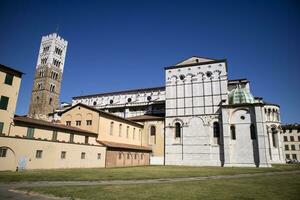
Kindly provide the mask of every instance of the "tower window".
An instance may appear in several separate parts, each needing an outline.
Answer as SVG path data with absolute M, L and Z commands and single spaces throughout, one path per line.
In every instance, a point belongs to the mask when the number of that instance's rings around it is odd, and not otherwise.
M 181 126 L 179 122 L 176 122 L 175 125 L 175 138 L 180 138 L 181 136 Z
M 50 92 L 54 92 L 55 90 L 55 85 L 51 84 L 50 87 Z
M 62 55 L 62 50 L 57 47 L 55 47 L 55 53 L 59 55 Z
M 42 58 L 41 60 L 41 64 L 46 64 L 47 63 L 47 59 L 49 58 Z
M 0 101 L 0 109 L 5 110 L 7 109 L 9 100 L 9 97 L 3 96 L 1 96 Z
M 12 85 L 13 81 L 13 75 L 9 74 L 6 74 L 5 80 L 5 84 Z

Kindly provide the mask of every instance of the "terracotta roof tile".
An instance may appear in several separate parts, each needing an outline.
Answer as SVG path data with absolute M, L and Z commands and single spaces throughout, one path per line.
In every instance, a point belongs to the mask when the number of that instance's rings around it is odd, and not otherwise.
M 147 115 L 142 115 L 140 116 L 130 117 L 126 119 L 128 119 L 134 121 L 140 121 L 155 120 L 164 120 L 164 117 L 157 116 Z
M 129 149 L 138 150 L 151 151 L 153 150 L 149 147 L 142 146 L 136 145 L 127 144 L 121 143 L 111 142 L 107 141 L 103 141 L 97 140 L 98 143 L 108 147 L 115 148 L 122 148 Z
M 14 119 L 15 122 L 21 122 L 26 123 L 43 126 L 45 127 L 49 127 L 59 129 L 70 131 L 73 131 L 81 133 L 85 133 L 89 134 L 98 135 L 98 134 L 93 132 L 81 129 L 76 127 L 70 126 L 69 126 L 62 124 L 50 122 L 44 120 L 36 119 L 31 118 L 22 116 L 16 116 Z

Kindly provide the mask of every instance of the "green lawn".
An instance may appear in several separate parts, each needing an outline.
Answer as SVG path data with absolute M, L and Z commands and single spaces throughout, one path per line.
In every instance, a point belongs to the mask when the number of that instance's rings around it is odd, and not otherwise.
M 30 170 L 22 172 L 0 172 L 0 182 L 35 181 L 67 181 L 90 180 L 117 180 L 140 179 L 155 179 L 160 178 L 183 177 L 208 176 L 215 175 L 225 175 L 247 173 L 255 173 L 281 171 L 300 170 L 300 165 L 275 165 L 271 168 L 238 168 L 224 167 L 226 168 L 218 167 L 202 167 L 168 166 L 151 166 L 139 167 L 117 168 L 113 168 L 107 169 L 103 168 L 91 169 L 71 169 L 49 170 Z
M 94 200 L 102 199 L 109 200 L 113 199 L 132 200 L 137 199 L 141 200 L 145 199 L 158 200 L 164 199 L 165 200 L 171 199 L 169 200 L 202 199 L 243 199 L 247 200 L 256 199 L 270 199 L 274 200 L 291 199 L 300 199 L 300 174 L 291 174 L 287 175 L 262 176 L 236 179 L 225 179 L 200 181 L 182 182 L 173 183 L 151 184 L 125 185 L 88 186 L 75 186 L 59 187 L 37 188 L 22 189 L 28 191 L 46 194 L 51 194 L 55 196 L 76 198 Z

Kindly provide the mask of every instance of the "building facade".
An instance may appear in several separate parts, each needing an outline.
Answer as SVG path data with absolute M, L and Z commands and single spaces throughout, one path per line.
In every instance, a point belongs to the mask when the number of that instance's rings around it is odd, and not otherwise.
M 284 152 L 286 160 L 288 161 L 292 160 L 293 161 L 300 161 L 300 125 L 298 124 L 291 124 L 287 125 L 282 125 L 282 135 L 284 146 Z
M 175 65 L 165 68 L 166 85 L 155 89 L 151 88 L 73 97 L 72 104 L 81 103 L 134 120 L 158 116 L 164 116 L 164 124 L 162 137 L 156 137 L 162 142 L 163 148 L 159 148 L 158 144 L 152 147 L 153 152 L 150 158 L 151 163 L 159 163 L 154 159 L 160 157 L 163 161 L 158 162 L 168 165 L 219 166 L 258 166 L 267 167 L 274 163 L 284 163 L 283 146 L 280 134 L 281 129 L 280 122 L 280 109 L 278 105 L 265 102 L 262 98 L 252 96 L 248 79 L 228 80 L 227 61 L 193 56 Z M 143 120 L 144 130 L 147 134 L 148 143 L 153 141 L 154 137 L 151 133 L 151 125 L 156 123 L 150 120 Z M 159 102 L 159 109 L 153 109 L 153 105 Z M 158 114 L 150 111 L 154 110 L 159 110 Z M 161 149 L 160 153 L 154 150 L 156 148 Z M 157 95 L 153 99 L 152 94 Z M 162 151 L 164 156 L 160 156 Z
M 31 98 L 29 111 L 28 116 L 33 118 L 44 119 L 48 119 L 48 114 L 54 112 L 59 106 L 59 101 L 61 86 L 62 78 L 64 67 L 67 48 L 68 42 L 59 36 L 55 33 L 45 36 L 43 36 L 41 42 L 37 62 L 34 81 Z
M 8 134 L 10 131 L 11 123 L 13 122 L 13 118 L 15 113 L 17 102 L 20 86 L 23 73 L 19 71 L 4 65 L 0 65 L 0 134 Z
M 107 148 L 106 155 L 106 167 L 118 167 L 142 165 L 149 165 L 149 158 L 152 150 L 148 145 L 144 143 L 145 134 L 143 132 L 144 126 L 141 124 L 128 119 L 93 108 L 84 104 L 79 103 L 60 113 L 61 123 L 71 127 L 74 126 L 81 129 L 97 133 L 97 143 L 106 147 Z

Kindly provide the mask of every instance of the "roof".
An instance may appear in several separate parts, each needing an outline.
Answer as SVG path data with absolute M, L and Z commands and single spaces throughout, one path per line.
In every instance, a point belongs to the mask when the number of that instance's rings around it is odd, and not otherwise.
M 131 117 L 127 118 L 128 119 L 134 121 L 146 121 L 150 120 L 148 121 L 153 120 L 164 120 L 164 117 L 149 115 L 143 115 L 139 116 Z
M 245 78 L 241 78 L 243 79 L 238 79 L 228 80 L 228 84 L 232 84 L 243 83 L 248 83 L 249 81 Z
M 79 96 L 72 97 L 72 99 L 86 98 L 87 97 L 104 96 L 115 95 L 129 93 L 146 92 L 156 90 L 163 90 L 164 92 L 165 88 L 164 86 L 161 86 L 159 87 L 144 88 L 136 89 L 127 90 L 112 92 L 102 93 L 94 94 Z
M 199 63 L 211 61 L 214 61 L 215 59 L 208 58 L 206 57 L 205 57 L 194 56 L 190 57 L 176 64 L 176 66 L 190 64 L 195 63 Z
M 98 135 L 98 134 L 93 132 L 81 129 L 76 127 L 64 125 L 65 124 L 61 124 L 50 122 L 44 120 L 36 119 L 31 118 L 22 116 L 16 116 L 14 119 L 15 122 L 20 122 L 30 124 L 37 125 L 45 127 L 58 129 L 67 131 L 72 132 L 84 133 L 87 134 Z
M 264 101 L 265 106 L 266 105 L 270 105 L 273 106 L 280 107 L 280 105 L 273 103 Z
M 6 66 L 2 64 L 0 64 L 0 71 L 5 71 L 3 72 L 9 73 L 21 78 L 24 73 L 13 68 Z
M 129 144 L 120 143 L 105 141 L 96 140 L 98 143 L 103 145 L 107 147 L 114 148 L 130 149 L 147 151 L 151 151 L 153 150 L 149 147 L 141 146 L 137 145 L 133 145 Z
M 207 58 L 203 59 L 198 62 L 194 61 L 196 62 L 190 62 L 190 59 L 195 58 L 197 57 L 194 57 L 196 56 L 192 57 L 175 65 L 169 66 L 170 67 L 165 67 L 165 70 L 179 68 L 191 66 L 196 66 L 209 64 L 213 64 L 223 62 L 227 62 L 227 60 L 226 59 L 212 60 L 211 60 Z M 200 56 L 199 58 L 201 58 Z
M 283 128 L 281 129 L 300 129 L 300 124 L 296 124 L 298 123 L 294 124 L 288 124 L 280 126 Z
M 144 126 L 138 123 L 122 117 L 120 117 L 116 115 L 100 110 L 97 109 L 82 103 L 77 103 L 79 104 L 76 104 L 68 108 L 61 112 L 60 111 L 60 115 L 78 106 L 81 106 L 88 109 L 99 113 L 100 114 L 102 114 L 106 116 L 120 120 L 125 121 L 129 123 L 133 124 L 142 128 Z

